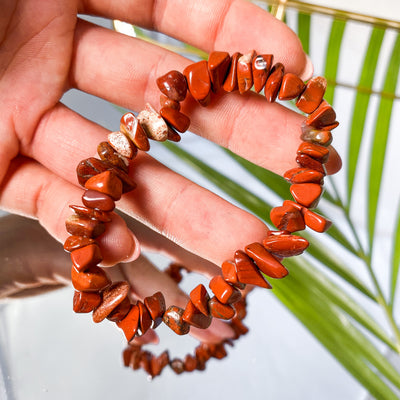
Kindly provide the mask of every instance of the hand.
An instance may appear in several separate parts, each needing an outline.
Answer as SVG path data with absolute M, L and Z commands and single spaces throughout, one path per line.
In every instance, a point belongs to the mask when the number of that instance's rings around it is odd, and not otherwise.
M 89 14 L 118 19 L 163 32 L 209 52 L 215 49 L 246 52 L 253 48 L 260 52 L 274 54 L 275 60 L 283 62 L 287 71 L 297 73 L 307 80 L 312 72 L 312 66 L 303 52 L 298 38 L 287 27 L 259 8 L 243 0 L 232 1 L 190 0 L 149 1 L 65 0 L 5 0 L 0 19 L 0 112 L 2 119 L 0 127 L 0 206 L 4 209 L 38 219 L 48 232 L 62 242 L 67 237 L 64 221 L 71 213 L 68 204 L 79 204 L 82 190 L 76 183 L 75 168 L 79 161 L 95 154 L 97 145 L 106 135 L 106 130 L 73 112 L 60 103 L 61 95 L 71 88 L 82 90 L 137 112 L 147 103 L 158 104 L 159 92 L 155 83 L 156 78 L 172 69 L 182 70 L 190 62 L 185 58 L 139 40 L 130 38 L 80 20 L 76 13 Z M 135 159 L 131 173 L 139 188 L 124 197 L 118 204 L 122 211 L 152 227 L 184 248 L 208 261 L 208 271 L 212 271 L 211 263 L 218 265 L 231 256 L 233 251 L 263 237 L 268 228 L 258 219 L 169 170 L 145 153 Z M 299 142 L 299 128 L 303 117 L 277 104 L 270 104 L 254 93 L 243 96 L 236 94 L 220 98 L 206 109 L 187 101 L 182 111 L 191 117 L 191 131 L 228 148 L 257 164 L 278 173 L 295 166 L 294 155 Z M 139 254 L 139 242 L 116 213 L 107 231 L 99 240 L 106 266 L 136 259 Z M 331 150 L 332 165 L 337 165 L 338 156 Z

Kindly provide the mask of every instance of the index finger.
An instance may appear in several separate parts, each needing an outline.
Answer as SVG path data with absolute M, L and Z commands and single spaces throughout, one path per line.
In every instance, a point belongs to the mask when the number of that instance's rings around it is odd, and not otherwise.
M 283 63 L 288 71 L 299 75 L 304 79 L 311 77 L 313 69 L 312 64 L 304 52 L 299 39 L 286 25 L 261 8 L 245 0 L 226 0 L 222 1 L 206 0 L 154 0 L 150 1 L 136 0 L 118 0 L 111 3 L 107 0 L 81 0 L 80 7 L 80 12 L 121 20 L 153 30 L 161 32 L 167 35 L 183 41 L 208 53 L 214 50 L 222 50 L 232 53 L 238 51 L 244 54 L 250 50 L 249 46 L 256 49 L 260 54 L 267 53 L 274 53 L 275 61 Z

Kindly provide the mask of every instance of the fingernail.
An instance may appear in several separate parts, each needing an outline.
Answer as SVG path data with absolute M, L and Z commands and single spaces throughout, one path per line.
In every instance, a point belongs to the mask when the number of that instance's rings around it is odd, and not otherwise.
M 309 80 L 313 75 L 314 71 L 314 68 L 311 60 L 307 54 L 305 55 L 306 59 L 306 64 L 304 69 L 300 76 L 302 80 L 303 79 L 305 81 Z
M 132 240 L 132 245 L 127 257 L 122 261 L 125 262 L 131 262 L 136 260 L 139 256 L 141 251 L 140 248 L 140 244 L 138 240 L 134 234 L 129 230 Z

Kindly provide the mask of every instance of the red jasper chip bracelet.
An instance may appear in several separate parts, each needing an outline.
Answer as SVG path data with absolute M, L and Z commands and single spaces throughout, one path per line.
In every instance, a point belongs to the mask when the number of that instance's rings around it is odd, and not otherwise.
M 78 181 L 85 189 L 82 199 L 83 205 L 70 205 L 74 213 L 66 221 L 66 229 L 70 234 L 63 247 L 71 254 L 72 265 L 71 277 L 74 288 L 73 308 L 76 313 L 91 313 L 96 324 L 106 319 L 116 323 L 125 335 L 128 345 L 123 354 L 124 364 L 134 369 L 142 368 L 152 377 L 159 375 L 168 364 L 177 374 L 203 369 L 211 357 L 219 359 L 226 356 L 225 344 L 233 344 L 230 340 L 217 343 L 202 343 L 195 349 L 195 354 L 170 360 L 168 351 L 156 356 L 138 345 L 130 343 L 134 338 L 143 335 L 150 329 L 155 329 L 162 322 L 179 335 L 188 334 L 191 326 L 207 330 L 213 318 L 222 319 L 233 328 L 235 339 L 248 332 L 242 321 L 246 314 L 246 303 L 243 290 L 247 284 L 272 288 L 266 277 L 278 279 L 285 277 L 289 273 L 281 262 L 282 258 L 299 255 L 308 247 L 308 241 L 294 233 L 308 227 L 318 232 L 325 232 L 332 222 L 310 210 L 316 207 L 323 191 L 322 186 L 326 171 L 324 165 L 328 159 L 332 136 L 331 132 L 338 124 L 334 110 L 323 98 L 326 88 L 326 79 L 317 76 L 304 83 L 296 74 L 286 73 L 282 63 L 273 64 L 273 55 L 258 54 L 253 50 L 246 54 L 235 53 L 231 56 L 226 52 L 216 51 L 210 54 L 208 61 L 200 61 L 187 66 L 183 72 L 171 71 L 157 79 L 156 83 L 161 92 L 160 100 L 161 108 L 159 113 L 149 104 L 136 116 L 132 113 L 127 113 L 121 117 L 120 131 L 108 133 L 108 139 L 97 146 L 100 159 L 90 157 L 80 162 L 77 168 Z M 104 233 L 115 205 L 122 195 L 135 189 L 136 185 L 128 174 L 128 167 L 139 151 L 150 150 L 149 139 L 160 141 L 170 140 L 178 142 L 190 125 L 190 119 L 180 111 L 180 103 L 186 99 L 187 92 L 204 107 L 210 104 L 213 92 L 249 92 L 253 86 L 257 94 L 263 89 L 267 101 L 294 100 L 297 108 L 308 115 L 301 128 L 302 143 L 297 150 L 296 159 L 298 166 L 285 172 L 284 178 L 291 183 L 290 190 L 294 200 L 285 200 L 281 206 L 272 209 L 270 217 L 277 230 L 268 232 L 267 237 L 234 252 L 233 257 L 222 264 L 221 275 L 213 278 L 209 284 L 213 297 L 209 295 L 206 288 L 200 284 L 191 291 L 185 309 L 172 305 L 167 306 L 161 291 L 133 304 L 129 298 L 130 287 L 128 282 L 112 282 L 100 266 L 102 255 L 95 238 Z M 182 279 L 181 271 L 183 267 L 172 264 L 165 272 L 178 283 Z

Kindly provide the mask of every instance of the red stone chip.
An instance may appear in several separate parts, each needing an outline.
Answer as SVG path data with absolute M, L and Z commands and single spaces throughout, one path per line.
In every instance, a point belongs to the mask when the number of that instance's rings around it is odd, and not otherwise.
M 189 300 L 185 308 L 185 310 L 182 317 L 184 321 L 191 325 L 201 329 L 205 329 L 209 327 L 213 318 L 210 315 L 206 316 L 196 308 L 194 304 Z
M 314 159 L 308 155 L 306 154 L 298 154 L 296 157 L 296 161 L 297 163 L 300 167 L 312 169 L 316 171 L 320 172 L 326 176 L 326 172 L 324 168 L 322 163 Z
M 115 307 L 107 317 L 107 319 L 113 322 L 119 322 L 126 317 L 126 316 L 130 310 L 132 305 L 128 297 L 127 297 L 116 307 Z
M 73 299 L 73 311 L 76 313 L 88 313 L 92 311 L 99 305 L 101 301 L 101 297 L 99 293 L 95 292 L 85 292 L 75 291 Z
M 175 142 L 179 142 L 181 139 L 181 137 L 172 127 L 168 126 L 168 137 L 167 135 L 168 140 Z
M 330 131 L 318 130 L 302 130 L 302 133 L 300 138 L 304 141 L 321 145 L 327 147 L 332 143 L 333 137 L 331 132 Z
M 279 93 L 278 100 L 289 100 L 293 99 L 297 97 L 302 93 L 305 88 L 304 82 L 296 75 L 292 73 L 286 73 L 283 77 Z
M 263 245 L 267 251 L 274 255 L 278 257 L 289 257 L 296 256 L 302 254 L 307 247 L 308 247 L 309 243 L 305 238 L 298 236 L 287 234 L 288 235 L 283 234 L 278 236 L 270 236 L 263 239 Z
M 224 52 L 218 51 L 214 51 L 209 54 L 208 63 L 208 69 L 213 91 L 215 92 L 219 91 L 226 77 L 229 68 L 231 63 L 231 59 L 228 52 Z
M 105 227 L 104 223 L 89 218 L 76 215 L 70 215 L 65 222 L 66 226 L 66 230 L 72 235 L 77 236 L 81 236 L 91 238 L 95 238 L 101 235 L 105 231 Z
M 307 226 L 311 229 L 317 232 L 322 233 L 328 230 L 332 223 L 329 219 L 327 219 L 322 216 L 307 209 L 304 209 L 303 212 L 304 220 Z
M 232 305 L 235 310 L 235 314 L 234 318 L 240 319 L 241 320 L 245 318 L 247 314 L 246 306 L 246 302 L 245 298 L 242 298 L 242 299 Z
M 93 176 L 105 171 L 109 169 L 109 164 L 104 161 L 92 157 L 81 161 L 78 165 L 76 170 L 79 183 L 82 186 L 84 186 L 87 180 Z
M 184 310 L 181 308 L 173 305 L 168 308 L 165 312 L 163 318 L 163 322 L 178 335 L 184 335 L 189 333 L 190 329 L 190 325 L 186 322 L 183 319 Z
M 298 154 L 305 154 L 322 163 L 326 163 L 329 157 L 329 150 L 327 147 L 312 143 L 304 142 L 302 143 L 301 143 L 297 151 Z
M 117 326 L 122 329 L 126 338 L 128 342 L 132 340 L 136 334 L 139 327 L 139 308 L 137 305 L 133 305 L 129 312 L 123 320 L 119 322 L 117 322 Z
M 129 292 L 130 288 L 129 284 L 125 280 L 120 282 L 116 282 L 111 285 L 105 289 L 102 293 L 102 301 L 100 305 L 94 310 L 92 317 L 94 322 L 98 323 L 106 319 L 115 308 L 122 303 L 127 296 Z
M 206 345 L 208 345 L 211 356 L 219 360 L 225 358 L 227 355 L 227 353 L 225 349 L 224 344 L 220 342 L 221 343 L 210 343 Z
M 253 85 L 252 68 L 252 61 L 256 54 L 257 53 L 253 50 L 239 58 L 237 65 L 237 75 L 238 87 L 240 94 L 242 94 L 249 91 Z
M 228 320 L 234 317 L 235 313 L 235 309 L 229 304 L 224 304 L 219 301 L 214 295 L 209 301 L 208 303 L 208 307 L 210 311 L 211 316 L 220 319 Z
M 107 195 L 111 197 L 115 201 L 119 200 L 122 195 L 122 183 L 120 179 L 111 171 L 105 171 L 100 174 L 96 175 L 86 181 L 85 186 L 86 189 L 96 191 Z
M 252 67 L 252 71 L 254 87 L 255 90 L 258 94 L 264 87 L 266 82 L 272 65 L 273 59 L 273 55 L 269 54 L 265 54 L 259 55 L 253 58 Z
M 238 52 L 237 52 L 232 55 L 230 68 L 229 68 L 227 76 L 222 86 L 224 91 L 228 92 L 232 92 L 238 89 L 237 68 L 238 61 L 242 54 Z
M 323 189 L 319 184 L 313 183 L 303 183 L 299 184 L 291 184 L 290 191 L 295 201 L 305 207 L 310 208 L 315 208 L 317 205 L 322 194 Z
M 160 114 L 168 124 L 170 124 L 173 128 L 182 133 L 188 130 L 188 129 L 190 125 L 190 119 L 184 114 L 179 111 L 172 108 L 167 107 L 163 107 L 160 111 Z
M 191 372 L 195 370 L 197 365 L 197 363 L 196 358 L 189 354 L 187 354 L 184 359 L 183 364 L 184 362 L 184 370 L 188 372 Z
M 291 232 L 299 231 L 305 229 L 304 219 L 301 213 L 297 208 L 293 206 L 283 205 L 284 206 L 275 207 L 271 210 L 270 217 L 273 224 L 280 230 L 285 230 Z
M 160 103 L 161 107 L 167 107 L 172 108 L 179 111 L 181 107 L 179 102 L 169 99 L 168 97 L 162 94 L 160 96 Z
M 111 217 L 109 213 L 109 212 L 98 209 L 96 209 L 88 207 L 75 205 L 71 205 L 69 206 L 77 215 L 91 219 L 97 220 L 101 222 L 111 222 Z M 86 190 L 85 193 L 87 192 Z
M 186 99 L 187 89 L 187 84 L 186 80 L 184 76 L 180 71 L 172 70 L 157 79 L 156 82 L 159 89 L 163 94 L 172 100 L 177 102 L 181 102 Z
M 248 255 L 240 250 L 236 250 L 234 257 L 239 281 L 248 284 L 250 284 L 269 289 L 272 287 L 264 278 Z
M 282 81 L 284 74 L 284 66 L 280 63 L 276 63 L 271 70 L 270 74 L 265 85 L 264 91 L 267 101 L 271 102 L 275 102 L 276 99 L 281 86 Z
M 111 196 L 108 195 L 95 190 L 86 190 L 82 196 L 82 203 L 86 206 L 90 208 L 96 208 L 100 210 L 105 212 L 109 212 L 113 211 L 115 207 L 115 203 Z
M 294 168 L 289 170 L 284 173 L 284 177 L 288 182 L 293 183 L 321 183 L 324 177 L 323 173 L 307 168 L 302 168 Z
M 115 150 L 108 142 L 103 142 L 99 143 L 97 148 L 97 152 L 101 159 L 102 160 L 112 165 L 112 166 L 120 169 L 127 173 L 128 171 L 129 160 L 121 155 L 117 152 Z
M 154 322 L 152 327 L 153 329 L 157 326 L 159 325 L 162 320 L 162 317 L 166 309 L 165 299 L 163 294 L 160 292 L 156 292 L 151 296 L 144 298 L 144 303 L 149 312 L 151 317 Z
M 121 117 L 120 124 L 120 129 L 133 143 L 139 150 L 146 151 L 150 150 L 150 144 L 146 134 L 144 130 L 138 120 L 136 116 L 132 113 L 126 113 Z
M 306 120 L 306 124 L 314 127 L 317 129 L 334 124 L 336 119 L 336 114 L 333 108 L 329 104 L 329 103 L 323 100 L 316 110 L 310 114 Z
M 245 251 L 250 258 L 253 259 L 256 264 L 261 271 L 268 276 L 278 279 L 285 277 L 288 273 L 287 269 L 271 254 L 259 243 L 252 243 L 245 247 Z
M 238 278 L 237 274 L 236 265 L 234 261 L 233 261 L 228 260 L 223 262 L 221 267 L 222 275 L 225 281 L 228 282 L 239 289 L 242 290 L 245 288 L 245 284 L 239 281 Z
M 137 305 L 139 308 L 139 319 L 140 335 L 144 335 L 148 330 L 151 326 L 153 321 L 151 315 L 146 307 L 143 302 L 139 301 L 138 300 Z
M 201 105 L 205 107 L 209 105 L 211 98 L 211 83 L 208 71 L 208 65 L 207 61 L 203 60 L 196 63 L 191 64 L 184 69 L 183 73 L 188 83 L 188 87 L 190 92 L 194 99 L 198 101 Z
M 190 298 L 193 303 L 198 310 L 206 316 L 210 315 L 209 314 L 208 304 L 210 297 L 208 293 L 206 288 L 201 284 L 200 284 L 194 288 L 190 293 Z
M 68 252 L 71 252 L 87 245 L 96 243 L 97 242 L 93 239 L 81 236 L 72 235 L 67 238 L 64 244 L 64 250 Z
M 98 267 L 92 267 L 87 270 L 83 272 L 78 272 L 76 268 L 72 265 L 71 272 L 71 277 L 72 283 L 75 289 L 79 291 L 91 292 L 95 291 L 99 291 L 106 288 L 107 286 L 111 284 L 111 281 L 102 269 Z
M 225 304 L 231 304 L 237 301 L 241 298 L 241 294 L 239 290 L 234 287 L 224 280 L 222 276 L 214 276 L 209 283 L 210 288 L 219 301 Z
M 97 265 L 102 261 L 102 257 L 100 249 L 96 243 L 93 243 L 86 246 L 72 251 L 71 254 L 71 259 L 76 269 L 80 272 Z
M 297 108 L 305 113 L 309 114 L 316 110 L 321 103 L 326 90 L 327 84 L 326 79 L 322 77 L 312 77 L 307 83 L 305 89 L 299 97 L 296 103 Z
M 169 355 L 168 351 L 165 351 L 158 356 L 153 356 L 151 359 L 151 376 L 154 377 L 160 375 L 163 369 L 168 365 L 170 361 L 169 359 Z
M 169 365 L 170 365 L 171 369 L 178 375 L 182 374 L 185 370 L 183 361 L 179 359 L 176 358 L 171 361 Z

